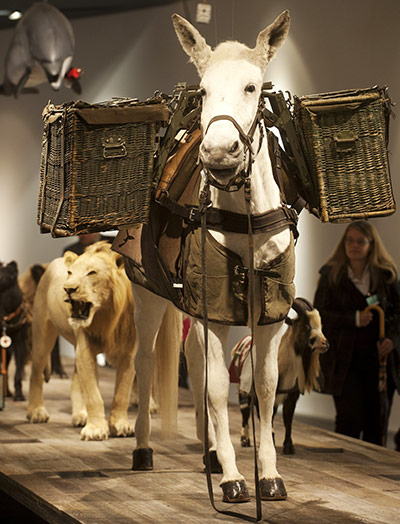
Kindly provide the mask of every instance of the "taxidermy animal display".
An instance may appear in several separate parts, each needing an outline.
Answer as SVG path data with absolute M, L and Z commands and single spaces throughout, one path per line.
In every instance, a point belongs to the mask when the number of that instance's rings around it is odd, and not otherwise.
M 130 283 L 125 273 L 122 256 L 112 251 L 109 242 L 99 242 L 88 247 L 81 256 L 67 251 L 63 258 L 57 258 L 51 262 L 39 282 L 34 301 L 32 331 L 33 342 L 32 353 L 32 366 L 27 417 L 30 422 L 47 422 L 49 416 L 43 404 L 43 373 L 58 333 L 76 347 L 75 369 L 71 385 L 72 421 L 73 426 L 82 426 L 81 440 L 106 440 L 109 435 L 125 437 L 134 435 L 134 428 L 127 415 L 134 373 L 133 361 L 136 342 L 136 334 L 133 320 L 134 308 Z M 116 385 L 108 423 L 105 416 L 104 405 L 97 382 L 96 354 L 104 353 L 109 364 L 116 367 Z M 166 350 L 165 357 L 173 359 L 168 350 L 174 349 L 168 340 L 169 326 L 181 315 L 169 310 L 160 321 L 164 323 L 165 329 L 158 339 Z M 175 380 L 160 373 L 159 383 L 160 393 L 160 410 L 167 425 L 169 416 L 168 407 L 162 400 L 163 380 Z
M 41 277 L 46 269 L 48 264 L 34 264 L 27 269 L 19 278 L 19 284 L 25 300 L 29 306 L 28 311 L 28 317 L 29 321 L 27 339 L 27 352 L 29 356 L 31 355 L 32 341 L 32 330 L 31 326 L 33 302 L 37 287 Z M 61 378 L 68 378 L 67 374 L 64 368 L 61 360 L 59 340 L 58 337 L 51 353 L 51 373 L 56 374 Z M 49 380 L 48 371 L 46 367 L 46 379 Z
M 320 371 L 319 356 L 327 351 L 329 346 L 328 342 L 322 331 L 321 319 L 318 311 L 306 300 L 302 298 L 296 298 L 292 306 L 298 315 L 295 319 L 287 318 L 288 328 L 280 341 L 278 356 L 278 372 L 279 376 L 274 408 L 274 416 L 279 405 L 283 405 L 283 418 L 285 429 L 285 435 L 283 445 L 283 454 L 294 454 L 295 450 L 291 436 L 293 417 L 299 395 L 314 390 L 320 391 L 320 382 L 323 378 Z M 250 446 L 249 429 L 248 423 L 250 414 L 250 394 L 252 382 L 251 362 L 249 351 L 251 338 L 249 334 L 236 344 L 232 350 L 231 355 L 232 359 L 230 369 L 232 382 L 238 382 L 239 396 L 239 403 L 242 416 L 241 444 L 243 448 Z
M 260 407 L 260 493 L 263 500 L 285 499 L 287 495 L 284 483 L 276 468 L 276 454 L 272 436 L 272 415 L 278 376 L 277 361 L 279 342 L 283 332 L 284 322 L 294 296 L 294 240 L 290 221 L 282 208 L 279 188 L 274 178 L 268 148 L 265 125 L 260 110 L 264 70 L 284 41 L 289 29 L 289 14 L 286 10 L 269 26 L 258 35 L 256 46 L 252 49 L 238 42 L 224 42 L 212 50 L 197 29 L 179 15 L 173 15 L 173 23 L 180 43 L 198 70 L 202 97 L 201 127 L 203 135 L 199 155 L 203 167 L 201 197 L 205 196 L 202 209 L 217 209 L 221 214 L 238 217 L 244 227 L 242 232 L 232 231 L 229 220 L 224 220 L 225 228 L 207 226 L 207 250 L 213 247 L 240 262 L 244 284 L 247 280 L 253 259 L 257 272 L 255 276 L 254 329 L 256 356 L 255 385 Z M 229 432 L 228 414 L 229 374 L 224 360 L 230 322 L 210 322 L 208 333 L 208 400 L 217 424 L 217 432 L 208 424 L 209 449 L 215 452 L 224 472 L 220 484 L 225 502 L 243 502 L 251 499 L 244 478 L 237 468 L 235 454 Z M 154 344 L 161 321 L 169 301 L 137 283 L 132 276 L 138 344 L 135 361 L 138 380 L 139 406 L 135 430 L 137 442 L 133 457 L 133 469 L 152 469 L 152 451 L 150 447 L 149 397 L 152 375 Z M 198 303 L 198 318 L 193 320 L 185 346 L 195 405 L 198 438 L 205 442 L 204 421 L 205 360 L 202 305 Z M 228 279 L 226 273 L 218 275 L 208 265 L 207 272 L 212 281 L 208 286 L 208 308 L 214 306 Z M 261 214 L 269 224 L 254 233 L 254 258 L 250 257 L 247 227 L 247 206 L 255 224 Z M 183 273 L 183 289 L 189 289 L 188 279 L 199 275 L 202 269 Z M 273 276 L 276 284 L 271 283 L 272 295 L 264 296 L 264 282 Z M 250 321 L 247 289 L 243 299 L 245 315 Z M 122 231 L 113 245 L 120 245 L 124 235 Z M 231 285 L 226 285 L 227 294 L 235 294 Z M 192 231 L 195 236 L 199 230 L 198 222 Z M 142 237 L 151 231 L 143 229 Z M 273 215 L 277 220 L 268 221 Z
M 23 299 L 23 295 L 18 283 L 18 267 L 16 262 L 14 261 L 6 264 L 0 262 L 0 297 L 1 345 L 1 350 L 5 349 L 6 353 L 6 368 L 7 370 L 13 354 L 15 362 L 14 391 L 14 400 L 25 400 L 22 389 L 22 381 L 24 372 L 24 368 L 27 358 L 27 349 L 26 345 L 28 324 L 27 309 Z M 7 396 L 11 396 L 7 379 Z
M 69 72 L 74 53 L 75 41 L 72 26 L 66 17 L 55 7 L 44 2 L 39 2 L 33 4 L 24 14 L 17 24 L 7 51 L 5 59 L 5 73 L 1 92 L 6 95 L 13 95 L 17 97 L 24 92 L 37 92 L 35 86 L 48 82 L 54 90 L 58 90 L 64 81 L 65 75 Z M 72 86 L 80 93 L 79 83 L 77 79 L 71 78 Z

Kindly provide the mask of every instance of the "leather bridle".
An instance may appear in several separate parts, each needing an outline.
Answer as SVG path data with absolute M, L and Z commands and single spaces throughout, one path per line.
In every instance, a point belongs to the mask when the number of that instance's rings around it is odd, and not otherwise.
M 261 148 L 264 135 L 262 127 L 263 113 L 265 107 L 264 102 L 264 98 L 261 94 L 259 101 L 257 111 L 252 123 L 247 134 L 243 130 L 239 123 L 230 115 L 218 115 L 211 118 L 203 135 L 203 140 L 213 122 L 224 120 L 227 120 L 231 122 L 237 130 L 239 134 L 239 137 L 245 148 L 244 153 L 248 153 L 248 157 L 247 168 L 242 170 L 231 178 L 225 184 L 218 181 L 207 168 L 204 168 L 207 183 L 217 188 L 217 189 L 229 192 L 238 191 L 244 184 L 246 180 L 251 174 L 251 167 L 256 155 L 258 154 Z M 255 133 L 258 126 L 260 133 L 260 138 L 257 152 L 255 155 L 252 147 Z

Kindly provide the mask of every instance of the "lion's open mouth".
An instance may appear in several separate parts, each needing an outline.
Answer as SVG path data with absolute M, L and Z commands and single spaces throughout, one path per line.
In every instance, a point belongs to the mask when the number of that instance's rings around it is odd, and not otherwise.
M 71 304 L 72 311 L 71 312 L 71 318 L 81 320 L 86 320 L 88 319 L 92 303 L 83 301 L 80 301 L 71 299 L 67 301 Z

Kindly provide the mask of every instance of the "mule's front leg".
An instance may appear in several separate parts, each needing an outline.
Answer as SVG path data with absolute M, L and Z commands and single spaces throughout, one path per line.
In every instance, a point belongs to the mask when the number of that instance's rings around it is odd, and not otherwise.
M 104 404 L 98 387 L 97 378 L 97 370 L 95 353 L 91 351 L 88 341 L 83 330 L 77 333 L 76 340 L 76 366 L 87 409 L 87 419 L 86 424 L 81 431 L 81 440 L 103 440 L 108 439 L 109 433 L 108 425 L 105 417 Z
M 273 409 L 278 378 L 278 364 L 277 360 L 278 350 L 283 328 L 283 322 L 262 327 L 257 326 L 255 334 L 256 350 L 255 383 L 256 393 L 258 398 L 260 418 L 260 436 L 259 457 L 261 469 L 260 491 L 262 500 L 283 500 L 287 498 L 287 494 L 283 481 L 276 468 L 276 452 L 273 440 L 272 423 Z
M 225 326 L 210 324 L 208 338 L 209 342 L 208 361 L 208 397 L 210 401 L 210 406 L 215 415 L 216 423 L 216 453 L 223 470 L 223 477 L 220 483 L 223 493 L 223 501 L 228 502 L 244 502 L 250 499 L 244 478 L 239 472 L 236 465 L 236 458 L 229 431 L 228 407 L 229 387 L 229 375 L 225 362 L 225 351 L 227 336 L 229 328 Z M 203 399 L 205 368 L 204 351 L 200 351 L 204 343 L 203 327 L 200 321 L 195 321 L 190 331 L 186 346 L 189 371 L 193 388 L 196 411 L 198 436 L 204 444 L 204 410 Z M 209 425 L 210 444 L 213 445 L 214 431 L 210 420 Z

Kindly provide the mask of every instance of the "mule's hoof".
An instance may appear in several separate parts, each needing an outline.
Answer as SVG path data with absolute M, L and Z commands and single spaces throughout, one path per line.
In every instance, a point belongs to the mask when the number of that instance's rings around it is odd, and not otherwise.
M 241 447 L 251 447 L 250 438 L 243 436 L 241 436 Z
M 223 472 L 222 467 L 218 460 L 217 455 L 215 450 L 213 450 L 209 452 L 210 460 L 210 465 L 211 473 L 219 473 L 219 474 Z M 204 456 L 203 454 L 203 464 L 206 466 L 205 454 Z
M 133 450 L 133 459 L 132 470 L 153 470 L 153 450 L 150 448 L 142 448 Z
M 239 481 L 230 481 L 220 484 L 223 492 L 223 497 L 222 501 L 228 503 L 241 503 L 250 501 L 248 490 L 244 479 Z
M 281 500 L 287 500 L 287 494 L 282 478 L 278 477 L 271 479 L 266 479 L 264 478 L 260 480 L 260 491 L 261 499 L 270 501 Z

